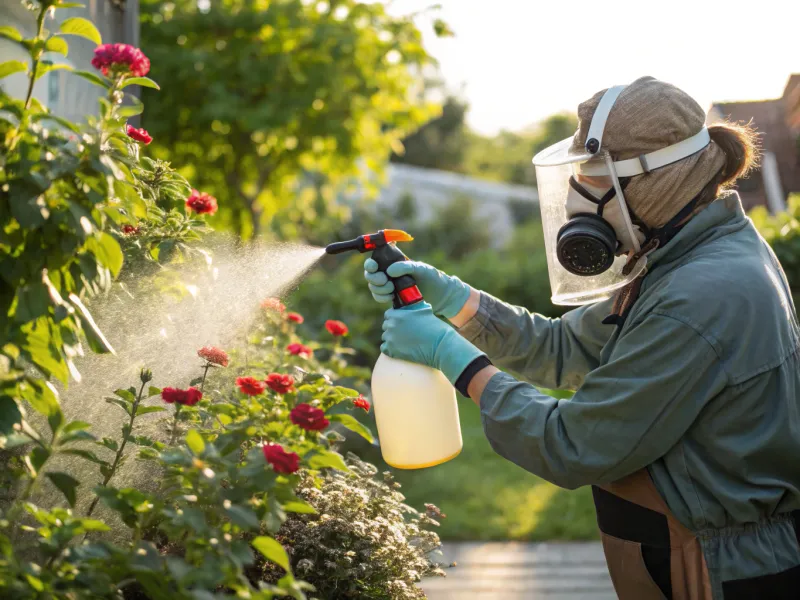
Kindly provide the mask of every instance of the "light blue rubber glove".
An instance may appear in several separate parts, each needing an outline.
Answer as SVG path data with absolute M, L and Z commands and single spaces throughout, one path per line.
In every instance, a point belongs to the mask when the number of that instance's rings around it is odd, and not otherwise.
M 383 328 L 381 351 L 391 357 L 429 366 L 440 370 L 453 385 L 469 364 L 484 353 L 457 333 L 455 329 L 435 316 L 430 304 L 425 301 L 399 309 L 386 310 Z
M 411 261 L 405 261 L 391 264 L 386 271 L 392 277 L 398 277 L 402 275 L 411 275 L 416 281 L 425 300 L 430 303 L 435 314 L 448 318 L 456 316 L 465 305 L 470 295 L 471 288 L 456 277 L 450 276 L 423 262 Z M 378 271 L 378 263 L 369 257 L 364 264 L 365 276 L 373 296 L 378 302 L 391 303 L 394 291 L 394 285 L 383 272 Z

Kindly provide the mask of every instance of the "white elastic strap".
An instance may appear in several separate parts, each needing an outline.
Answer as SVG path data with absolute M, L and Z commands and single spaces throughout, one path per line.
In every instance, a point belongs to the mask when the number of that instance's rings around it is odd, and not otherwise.
M 643 174 L 671 164 L 696 153 L 705 148 L 711 141 L 708 129 L 704 126 L 697 134 L 680 142 L 635 158 L 614 162 L 613 165 L 618 177 L 630 177 Z M 583 163 L 581 167 L 581 173 L 590 176 L 606 176 L 611 174 L 605 165 Z
M 615 168 L 615 164 L 609 152 L 604 152 L 604 158 L 610 172 L 620 209 L 622 215 L 629 233 L 635 252 L 639 252 L 641 248 L 640 244 L 632 223 L 622 189 Z
M 607 119 L 612 108 L 620 94 L 627 86 L 622 85 L 612 87 L 608 89 L 601 99 L 594 113 L 587 135 L 586 140 L 596 139 L 598 143 L 598 148 L 592 153 L 597 154 L 602 147 L 602 139 Z

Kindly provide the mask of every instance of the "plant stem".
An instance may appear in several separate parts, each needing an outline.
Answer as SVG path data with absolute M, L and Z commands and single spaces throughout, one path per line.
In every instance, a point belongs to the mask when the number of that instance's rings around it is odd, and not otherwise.
M 179 414 L 181 410 L 182 405 L 177 403 L 176 407 L 171 435 L 169 445 L 174 445 L 177 436 L 178 424 L 178 420 Z
M 36 79 L 36 75 L 43 51 L 43 49 L 39 49 L 33 58 L 32 67 L 24 108 L 26 112 L 30 108 L 30 104 L 33 90 Z M 48 8 L 43 5 L 37 17 L 37 34 L 35 39 L 37 42 L 41 40 L 44 26 L 44 22 Z
M 102 482 L 101 487 L 106 487 L 115 474 L 122 457 L 128 440 L 132 434 L 133 430 L 133 426 L 138 407 L 143 397 L 144 388 L 146 384 L 142 382 L 138 395 L 132 406 L 128 429 L 127 432 L 123 432 L 123 437 L 121 443 L 111 467 Z M 95 496 L 86 514 L 87 517 L 91 516 L 99 501 L 99 496 Z
M 212 366 L 210 362 L 206 362 L 200 387 L 200 392 L 203 393 L 207 374 L 211 366 Z

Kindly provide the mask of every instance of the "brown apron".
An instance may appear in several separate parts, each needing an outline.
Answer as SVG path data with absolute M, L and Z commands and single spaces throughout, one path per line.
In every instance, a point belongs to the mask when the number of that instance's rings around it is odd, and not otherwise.
M 707 566 L 697 537 L 675 518 L 656 489 L 647 470 L 643 469 L 611 484 L 592 488 L 604 551 L 615 590 L 620 600 L 712 600 L 711 586 Z

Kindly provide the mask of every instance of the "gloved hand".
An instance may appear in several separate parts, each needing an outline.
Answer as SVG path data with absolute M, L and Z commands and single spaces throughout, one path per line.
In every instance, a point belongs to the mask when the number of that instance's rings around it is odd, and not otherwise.
M 440 370 L 453 385 L 469 364 L 484 353 L 458 334 L 455 329 L 435 316 L 430 305 L 425 301 L 404 308 L 387 310 L 384 318 L 381 351 L 391 357 L 429 366 Z
M 414 261 L 401 261 L 388 266 L 387 273 L 392 277 L 398 277 L 402 275 L 411 275 L 416 281 L 425 300 L 430 303 L 435 314 L 449 318 L 456 316 L 465 305 L 470 295 L 471 288 L 456 277 L 450 276 L 425 263 Z M 391 303 L 394 291 L 394 285 L 383 272 L 378 271 L 378 263 L 369 257 L 365 262 L 365 277 L 374 298 L 379 302 Z

